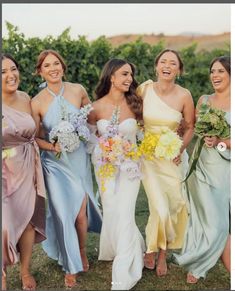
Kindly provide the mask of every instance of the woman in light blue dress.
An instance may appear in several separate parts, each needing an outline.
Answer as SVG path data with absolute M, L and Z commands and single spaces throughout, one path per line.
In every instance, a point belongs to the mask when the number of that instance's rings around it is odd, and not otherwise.
M 200 155 L 196 168 L 188 179 L 188 190 L 190 202 L 190 219 L 184 245 L 181 253 L 174 255 L 176 262 L 188 270 L 187 278 L 187 282 L 193 284 L 197 282 L 200 277 L 205 278 L 207 273 L 216 263 L 221 256 L 226 269 L 230 272 L 230 245 L 229 222 L 230 198 L 230 139 L 223 140 L 216 137 L 205 137 L 205 144 Z M 209 96 L 203 96 L 198 100 L 197 110 L 202 103 L 206 103 L 213 108 L 217 108 L 226 112 L 225 118 L 230 124 L 230 57 L 220 57 L 213 60 L 210 67 L 210 77 L 215 93 Z M 220 151 L 217 145 L 221 142 L 224 142 L 225 151 Z
M 41 122 L 45 133 L 45 139 L 39 138 L 37 140 L 39 147 L 43 150 L 41 156 L 44 175 L 48 196 L 48 207 L 46 223 L 46 230 L 47 240 L 43 244 L 43 248 L 50 258 L 57 260 L 59 264 L 65 272 L 65 287 L 74 287 L 76 283 L 76 273 L 83 271 L 88 271 L 89 266 L 85 250 L 87 229 L 99 233 L 101 229 L 101 215 L 96 203 L 96 200 L 93 194 L 93 187 L 91 174 L 90 161 L 89 157 L 85 150 L 85 145 L 81 141 L 78 148 L 72 152 L 63 152 L 60 158 L 56 158 L 55 154 L 62 152 L 59 143 L 54 144 L 49 142 L 49 133 L 53 127 L 59 124 L 63 118 L 67 118 L 70 113 L 79 113 L 81 107 L 89 103 L 89 99 L 85 90 L 81 85 L 62 81 L 66 67 L 62 58 L 58 53 L 52 50 L 42 51 L 38 58 L 37 71 L 47 82 L 47 87 L 42 90 L 38 95 L 33 98 L 32 105 L 34 117 L 38 128 Z

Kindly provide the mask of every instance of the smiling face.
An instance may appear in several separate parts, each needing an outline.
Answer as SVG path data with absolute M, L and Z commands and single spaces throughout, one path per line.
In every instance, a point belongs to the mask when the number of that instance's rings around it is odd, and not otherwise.
M 113 88 L 122 92 L 128 92 L 132 82 L 133 82 L 133 76 L 132 78 L 133 73 L 130 65 L 128 64 L 126 64 L 124 65 L 114 72 L 114 73 L 111 77 L 111 83 L 113 84 Z
M 174 80 L 178 73 L 179 75 L 180 73 L 180 64 L 178 59 L 176 55 L 172 52 L 168 51 L 161 55 L 156 64 L 156 71 L 158 75 L 158 79 L 167 80 Z
M 48 83 L 56 83 L 61 82 L 64 72 L 62 65 L 60 61 L 56 56 L 52 54 L 48 54 L 45 58 L 41 65 L 39 73 Z
M 2 60 L 2 90 L 3 94 L 5 93 L 9 94 L 13 93 L 18 89 L 19 83 L 19 73 L 18 69 L 16 65 L 11 59 L 6 58 Z
M 210 78 L 212 85 L 214 89 L 215 90 L 219 92 L 223 91 L 230 86 L 230 76 L 229 74 L 222 64 L 218 61 L 212 65 L 210 73 Z

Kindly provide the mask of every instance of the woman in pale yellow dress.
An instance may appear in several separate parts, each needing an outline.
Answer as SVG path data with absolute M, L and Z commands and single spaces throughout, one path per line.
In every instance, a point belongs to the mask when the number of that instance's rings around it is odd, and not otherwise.
M 156 265 L 156 272 L 158 276 L 163 276 L 167 274 L 166 253 L 167 249 L 178 249 L 182 247 L 185 230 L 188 218 L 186 199 L 186 195 L 184 194 L 182 181 L 187 169 L 187 154 L 185 149 L 191 140 L 193 135 L 194 119 L 194 106 L 191 94 L 188 90 L 176 84 L 175 80 L 183 71 L 183 64 L 178 53 L 173 50 L 166 49 L 159 54 L 156 58 L 155 63 L 157 78 L 156 82 L 149 80 L 140 85 L 137 91 L 139 95 L 143 97 L 143 113 L 145 132 L 149 132 L 156 135 L 162 127 L 167 127 L 176 132 L 182 119 L 184 119 L 184 133 L 182 137 L 183 143 L 179 155 L 173 161 L 154 159 L 153 161 L 143 160 L 143 184 L 148 198 L 149 210 L 150 214 L 146 228 L 146 238 L 147 250 L 145 256 L 145 267 L 149 269 L 154 269 Z M 156 263 L 156 256 L 158 252 L 158 258 Z

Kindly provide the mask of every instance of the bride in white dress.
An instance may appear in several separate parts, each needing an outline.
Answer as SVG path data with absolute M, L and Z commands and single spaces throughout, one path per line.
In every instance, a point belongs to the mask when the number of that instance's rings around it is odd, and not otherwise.
M 98 159 L 100 151 L 97 143 L 92 154 L 92 160 L 94 164 L 95 172 L 101 198 L 103 213 L 103 221 L 100 239 L 99 260 L 113 261 L 112 270 L 112 290 L 129 290 L 139 281 L 142 276 L 143 262 L 143 256 L 145 249 L 144 240 L 135 222 L 135 211 L 136 201 L 140 185 L 140 176 L 130 179 L 127 172 L 128 164 L 128 160 L 124 160 L 117 172 L 113 177 L 106 177 L 103 189 L 99 174 L 98 173 L 100 165 Z M 105 66 L 95 92 L 98 100 L 93 103 L 94 110 L 90 113 L 89 119 L 90 129 L 99 136 L 105 136 L 112 119 L 117 108 L 119 108 L 119 116 L 116 116 L 116 128 L 123 138 L 128 139 L 132 144 L 136 144 L 137 124 L 137 120 L 142 118 L 142 101 L 135 93 L 137 84 L 134 78 L 134 66 L 121 59 L 111 59 Z

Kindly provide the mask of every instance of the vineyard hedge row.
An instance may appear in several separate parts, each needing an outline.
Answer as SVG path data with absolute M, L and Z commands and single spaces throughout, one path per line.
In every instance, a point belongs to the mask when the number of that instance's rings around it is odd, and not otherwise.
M 164 42 L 159 42 L 154 45 L 148 44 L 139 39 L 137 41 L 121 45 L 115 48 L 111 46 L 107 39 L 103 36 L 92 42 L 87 41 L 86 37 L 79 35 L 77 39 L 71 39 L 69 28 L 56 38 L 51 36 L 42 39 L 37 37 L 31 38 L 26 38 L 23 33 L 18 32 L 18 28 L 7 22 L 8 37 L 3 39 L 2 45 L 3 51 L 12 54 L 20 64 L 21 78 L 21 82 L 20 89 L 27 92 L 31 96 L 36 95 L 39 90 L 39 84 L 43 82 L 40 77 L 34 75 L 37 57 L 42 50 L 47 49 L 53 49 L 57 51 L 62 55 L 66 62 L 68 69 L 66 76 L 67 81 L 80 83 L 86 88 L 91 99 L 93 100 L 93 93 L 103 66 L 109 59 L 114 57 L 123 58 L 135 64 L 137 70 L 136 75 L 136 80 L 140 83 L 148 79 L 155 79 L 154 66 L 154 60 L 156 56 L 162 49 L 166 48 Z M 225 44 L 225 49 L 215 49 L 211 51 L 204 51 L 196 52 L 197 43 L 192 43 L 191 45 L 179 51 L 185 66 L 184 74 L 176 81 L 191 91 L 195 103 L 202 94 L 211 93 L 212 89 L 209 80 L 209 64 L 213 58 L 222 55 L 230 55 L 230 43 Z

